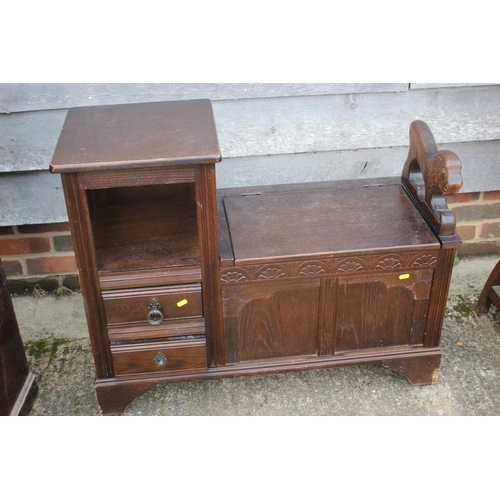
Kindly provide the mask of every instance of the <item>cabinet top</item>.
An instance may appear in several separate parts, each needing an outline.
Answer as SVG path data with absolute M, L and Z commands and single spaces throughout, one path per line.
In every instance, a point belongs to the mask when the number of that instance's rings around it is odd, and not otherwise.
M 211 103 L 208 99 L 195 100 L 143 103 L 73 108 L 69 110 L 58 141 L 50 166 L 50 172 L 57 173 L 97 170 L 105 170 L 152 166 L 187 165 L 221 162 L 221 156 Z

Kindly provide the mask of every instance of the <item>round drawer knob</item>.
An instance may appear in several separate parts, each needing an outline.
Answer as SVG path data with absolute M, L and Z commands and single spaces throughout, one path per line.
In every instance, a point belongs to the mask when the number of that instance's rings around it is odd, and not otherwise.
M 167 358 L 164 353 L 160 352 L 158 352 L 154 358 L 153 360 L 157 367 L 160 368 L 160 369 L 165 367 L 167 362 Z
M 149 305 L 149 311 L 147 316 L 147 320 L 151 326 L 155 326 L 160 325 L 163 320 L 163 314 L 161 311 L 161 305 L 157 300 L 153 299 Z

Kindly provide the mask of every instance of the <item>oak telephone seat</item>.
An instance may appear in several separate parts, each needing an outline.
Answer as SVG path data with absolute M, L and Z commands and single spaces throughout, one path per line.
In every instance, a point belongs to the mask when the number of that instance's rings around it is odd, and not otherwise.
M 460 160 L 451 151 L 439 151 L 427 124 L 418 120 L 411 124 L 409 153 L 401 177 L 216 190 L 215 164 L 222 160 L 210 100 L 196 100 L 77 108 L 69 111 L 49 170 L 61 174 L 95 362 L 97 395 L 101 414 L 120 414 L 133 399 L 160 383 L 377 363 L 403 374 L 412 384 L 436 383 L 441 359 L 440 336 L 456 248 L 462 243 L 455 230 L 455 216 L 447 207 L 445 195 L 457 193 L 462 184 Z

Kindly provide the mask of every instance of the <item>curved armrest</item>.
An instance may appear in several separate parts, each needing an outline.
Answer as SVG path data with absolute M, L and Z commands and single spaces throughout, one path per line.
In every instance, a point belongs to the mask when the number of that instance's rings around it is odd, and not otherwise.
M 407 190 L 426 217 L 438 236 L 447 241 L 456 234 L 456 221 L 454 213 L 447 206 L 445 195 L 457 194 L 463 184 L 461 173 L 461 162 L 455 153 L 445 150 L 438 151 L 434 138 L 427 124 L 418 120 L 412 123 L 410 127 L 410 144 L 408 157 L 404 166 L 402 176 L 402 181 Z

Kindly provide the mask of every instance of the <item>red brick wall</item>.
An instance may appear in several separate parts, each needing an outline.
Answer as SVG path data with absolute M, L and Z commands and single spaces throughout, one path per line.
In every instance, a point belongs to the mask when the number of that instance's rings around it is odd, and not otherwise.
M 62 283 L 69 283 L 73 288 L 78 286 L 76 265 L 72 248 L 69 227 L 66 223 L 0 227 L 0 257 L 10 283 L 17 283 L 19 288 L 28 288 L 36 282 L 50 288 Z M 449 206 L 457 216 L 457 231 L 463 239 L 464 244 L 459 250 L 459 255 L 466 256 L 500 253 L 500 191 L 480 193 L 464 193 L 448 198 Z
M 457 219 L 457 231 L 463 241 L 463 245 L 459 250 L 459 254 L 466 256 L 493 254 L 500 253 L 500 191 L 491 191 L 493 192 L 475 193 L 462 193 L 452 197 L 448 197 L 448 205 L 455 214 Z
M 69 225 L 64 223 L 0 227 L 0 256 L 4 270 L 10 283 L 9 288 L 12 293 L 32 288 L 37 282 L 45 287 L 52 288 L 68 283 L 74 288 L 79 285 L 76 277 L 77 269 L 72 246 Z

